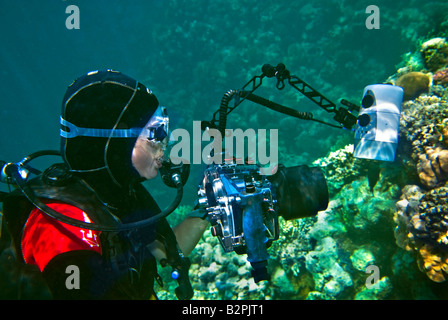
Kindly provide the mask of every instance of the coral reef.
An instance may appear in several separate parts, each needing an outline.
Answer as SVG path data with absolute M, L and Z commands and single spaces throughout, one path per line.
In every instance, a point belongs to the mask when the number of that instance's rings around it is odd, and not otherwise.
M 412 251 L 412 244 L 410 244 L 410 239 L 411 235 L 409 229 L 410 223 L 414 216 L 418 215 L 419 211 L 418 207 L 420 203 L 420 199 L 424 196 L 424 193 L 419 186 L 413 185 L 408 185 L 403 188 L 401 197 L 399 201 L 397 201 L 396 206 L 397 210 L 394 214 L 393 218 L 395 225 L 394 233 L 397 245 L 402 248 L 408 251 Z
M 403 189 L 402 199 L 397 204 L 397 211 L 394 215 L 394 220 L 397 224 L 396 231 L 397 244 L 404 249 L 416 252 L 418 256 L 418 265 L 421 271 L 425 272 L 430 279 L 436 282 L 442 282 L 446 280 L 446 273 L 448 273 L 448 188 L 445 187 L 435 188 L 424 194 L 418 186 L 408 186 Z
M 403 104 L 400 122 L 400 135 L 411 144 L 411 158 L 415 161 L 419 177 L 425 187 L 432 188 L 439 184 L 444 182 L 448 177 L 445 171 L 447 170 L 448 152 L 446 151 L 448 139 L 448 115 L 447 102 L 436 96 L 424 96 Z
M 434 298 L 438 297 L 420 275 L 425 276 L 435 282 L 445 281 L 448 268 L 448 190 L 444 185 L 448 179 L 448 104 L 443 95 L 443 81 L 436 77 L 432 84 L 429 72 L 442 67 L 444 47 L 441 40 L 424 43 L 421 52 L 424 62 L 413 66 L 409 63 L 390 78 L 395 84 L 404 86 L 410 93 L 402 107 L 400 123 L 400 137 L 402 144 L 398 151 L 396 164 L 382 166 L 378 184 L 371 191 L 366 176 L 368 164 L 352 157 L 353 145 L 348 145 L 314 161 L 313 165 L 322 167 L 326 176 L 331 198 L 328 208 L 315 217 L 292 221 L 280 219 L 281 233 L 280 239 L 272 244 L 270 250 L 269 271 L 273 277 L 271 282 L 255 284 L 249 276 L 249 266 L 244 256 L 223 253 L 217 241 L 207 233 L 193 254 L 192 281 L 198 299 L 220 298 L 229 299 L 353 299 Z M 366 271 L 369 265 L 375 265 L 382 273 L 375 285 L 367 287 L 368 275 Z M 408 285 L 400 283 L 404 274 Z M 432 49 L 441 47 L 441 54 Z M 240 292 L 240 288 L 245 288 L 245 295 Z
M 433 38 L 422 43 L 416 53 L 408 53 L 403 56 L 403 61 L 395 74 L 390 76 L 385 82 L 386 83 L 402 86 L 405 91 L 404 101 L 412 100 L 425 93 L 430 93 L 442 97 L 447 94 L 445 88 L 448 84 L 448 73 L 446 67 L 448 64 L 448 45 L 445 38 Z
M 448 85 L 448 69 L 442 69 L 444 70 L 437 71 L 433 76 L 433 80 L 435 84 L 439 84 L 443 86 L 443 87 L 447 87 Z
M 191 257 L 190 280 L 195 291 L 193 299 L 204 300 L 214 300 L 218 299 L 235 300 L 262 299 L 270 299 L 270 290 L 266 289 L 267 282 L 264 281 L 256 284 L 250 274 L 251 267 L 245 256 L 234 254 L 236 253 L 226 254 L 221 247 L 217 238 L 213 237 L 209 230 L 204 233 L 204 240 L 199 243 L 195 249 Z M 174 290 L 177 286 L 176 282 L 170 278 L 168 268 L 164 269 L 159 267 L 159 272 L 166 283 L 163 288 L 157 286 L 156 291 L 159 299 L 175 299 Z
M 448 179 L 448 105 L 444 95 L 443 87 L 446 83 L 446 69 L 448 53 L 448 46 L 444 38 L 434 38 L 423 43 L 420 52 L 428 71 L 435 72 L 433 76 L 434 84 L 430 91 L 433 95 L 423 96 L 403 104 L 400 122 L 400 136 L 405 139 L 411 147 L 409 156 L 418 174 L 420 185 L 408 185 L 403 188 L 401 199 L 397 201 L 394 216 L 396 242 L 398 246 L 415 254 L 418 266 L 432 281 L 440 283 L 445 281 L 448 268 L 447 252 L 448 242 L 447 189 L 445 185 Z
M 417 165 L 418 175 L 419 173 L 420 181 L 427 187 L 432 188 L 448 179 L 448 150 L 438 147 L 434 149 L 427 149 L 425 154 L 419 155 L 419 161 Z
M 313 165 L 319 166 L 324 170 L 327 181 L 329 192 L 331 195 L 336 193 L 345 185 L 358 178 L 361 162 L 353 156 L 353 145 L 347 145 L 345 147 L 330 153 L 327 157 L 318 159 L 313 162 Z
M 354 158 L 349 140 L 353 135 L 323 129 L 318 124 L 301 122 L 262 112 L 250 103 L 233 114 L 232 122 L 245 127 L 279 128 L 279 156 L 289 164 L 310 163 L 323 167 L 328 183 L 331 199 L 328 209 L 318 213 L 317 217 L 291 221 L 280 220 L 281 238 L 270 247 L 269 272 L 273 280 L 256 284 L 250 276 L 250 268 L 245 256 L 224 252 L 216 239 L 207 231 L 191 255 L 191 282 L 195 291 L 194 299 L 414 299 L 437 298 L 430 285 L 446 278 L 447 262 L 446 249 L 446 159 L 448 147 L 447 59 L 448 47 L 444 37 L 425 40 L 414 53 L 405 54 L 399 70 L 390 77 L 390 82 L 404 86 L 409 101 L 404 103 L 400 127 L 400 141 L 409 146 L 397 154 L 397 162 L 404 163 L 401 167 L 395 163 L 382 167 L 379 181 L 372 192 L 366 178 L 366 162 Z M 422 5 L 422 0 L 410 0 L 405 7 L 392 1 L 382 4 L 381 30 L 374 32 L 366 30 L 364 12 L 347 1 L 289 1 L 287 5 L 274 2 L 241 0 L 211 1 L 205 7 L 201 1 L 193 0 L 185 8 L 179 0 L 170 0 L 140 12 L 156 12 L 154 19 L 139 19 L 147 22 L 140 30 L 150 30 L 149 36 L 143 32 L 128 33 L 142 48 L 131 58 L 143 79 L 156 93 L 160 100 L 169 103 L 178 127 L 191 128 L 191 120 L 209 120 L 225 91 L 238 88 L 255 75 L 259 75 L 262 64 L 284 62 L 293 73 L 306 80 L 331 99 L 342 97 L 352 100 L 358 99 L 361 86 L 385 79 L 401 53 L 408 51 L 412 43 L 418 43 L 422 34 L 442 34 L 439 29 L 446 28 L 446 20 L 440 25 L 432 19 L 434 11 L 447 12 L 446 0 Z M 170 278 L 170 268 L 160 268 L 159 272 L 165 280 L 165 286 L 156 288 L 160 299 L 175 299 L 174 289 L 178 284 Z M 279 97 L 270 92 L 280 104 L 304 107 L 306 98 L 287 93 Z M 381 275 L 375 286 L 367 288 L 368 265 L 378 265 Z M 0 264 L 2 285 L 19 277 L 11 273 L 10 263 Z M 170 218 L 170 224 L 176 225 L 190 208 L 183 205 Z M 10 260 L 10 251 L 2 252 L 1 261 Z M 166 192 L 156 187 L 150 190 L 155 194 Z M 193 181 L 190 191 L 194 195 L 197 181 Z M 346 145 L 326 156 L 329 149 Z M 414 171 L 417 181 L 405 173 Z M 433 84 L 426 81 L 432 72 Z M 300 33 L 290 33 L 300 25 Z M 15 123 L 4 132 L 14 131 Z M 317 111 L 316 118 L 327 114 Z M 31 294 L 27 285 L 29 298 L 39 296 Z M 7 297 L 16 296 L 0 290 Z M 131 7 L 127 5 L 114 12 Z
M 315 285 L 313 290 L 322 294 L 322 296 L 335 298 L 342 294 L 349 287 L 353 286 L 353 282 L 349 273 L 342 268 L 340 264 L 340 258 L 338 252 L 338 247 L 336 241 L 331 237 L 329 236 L 322 239 L 321 240 L 314 250 L 307 253 L 305 257 L 306 261 L 306 268 L 313 274 L 313 278 Z
M 402 87 L 404 90 L 404 101 L 412 100 L 420 96 L 421 94 L 428 93 L 431 81 L 431 77 L 421 72 L 409 72 L 399 77 L 397 81 L 396 80 L 396 85 Z
M 437 71 L 447 66 L 448 62 L 448 44 L 445 38 L 433 38 L 423 43 L 421 46 L 420 52 L 424 60 L 426 68 L 430 71 L 433 72 Z
M 396 202 L 396 211 L 394 215 L 395 228 L 394 232 L 397 245 L 416 256 L 418 268 L 431 280 L 438 283 L 445 281 L 448 268 L 448 257 L 447 253 L 448 245 L 448 194 L 446 186 L 448 179 L 448 106 L 443 88 L 446 84 L 446 71 L 448 52 L 448 46 L 444 38 L 434 38 L 423 43 L 420 50 L 427 71 L 434 72 L 433 79 L 434 83 L 430 89 L 430 94 L 404 103 L 402 107 L 402 113 L 400 121 L 400 135 L 410 146 L 410 152 L 407 156 L 411 159 L 419 178 L 420 185 L 408 185 L 403 188 L 400 200 Z

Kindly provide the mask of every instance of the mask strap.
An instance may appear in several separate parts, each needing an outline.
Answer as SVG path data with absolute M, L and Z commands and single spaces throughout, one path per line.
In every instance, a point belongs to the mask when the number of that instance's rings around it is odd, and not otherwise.
M 66 131 L 61 128 L 60 132 L 60 136 L 66 138 L 74 138 L 80 136 L 94 137 L 117 138 L 134 138 L 139 136 L 143 129 L 144 128 L 119 129 L 107 129 L 87 128 L 79 127 L 73 124 L 66 120 L 61 117 L 60 122 L 61 125 L 67 127 L 70 131 Z

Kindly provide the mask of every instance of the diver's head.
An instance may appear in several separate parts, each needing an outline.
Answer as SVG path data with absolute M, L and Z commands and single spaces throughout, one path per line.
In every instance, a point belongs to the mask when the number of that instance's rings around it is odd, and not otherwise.
M 154 94 L 141 83 L 119 72 L 109 70 L 91 72 L 77 79 L 69 86 L 63 100 L 61 118 L 61 152 L 66 163 L 71 171 L 86 176 L 100 172 L 109 176 L 113 183 L 121 187 L 143 178 L 151 177 L 143 172 L 141 167 L 142 163 L 136 160 L 143 158 L 134 153 L 135 148 L 141 151 L 141 142 L 146 141 L 155 150 L 162 148 L 168 128 L 168 119 Z M 155 158 L 155 164 L 161 159 Z

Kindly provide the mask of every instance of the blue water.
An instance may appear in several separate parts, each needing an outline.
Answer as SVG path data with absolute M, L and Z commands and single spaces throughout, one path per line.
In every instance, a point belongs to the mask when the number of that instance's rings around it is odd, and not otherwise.
M 222 94 L 229 89 L 241 87 L 251 76 L 259 74 L 262 64 L 283 62 L 293 72 L 325 92 L 337 91 L 341 95 L 358 98 L 365 83 L 379 81 L 394 71 L 394 67 L 400 60 L 400 55 L 414 48 L 410 31 L 422 35 L 431 29 L 432 20 L 417 22 L 415 31 L 409 24 L 414 18 L 405 16 L 409 1 L 379 2 L 382 14 L 381 30 L 366 30 L 365 25 L 367 1 L 260 1 L 157 1 L 153 0 L 115 1 L 3 1 L 0 5 L 1 40 L 0 75 L 1 93 L 0 158 L 16 159 L 27 152 L 44 147 L 58 147 L 58 114 L 63 93 L 74 78 L 90 70 L 109 68 L 117 69 L 138 79 L 153 89 L 160 101 L 182 117 L 185 113 L 201 119 L 217 108 Z M 69 30 L 65 28 L 66 7 L 71 4 L 78 5 L 80 12 L 80 30 Z M 413 6 L 418 10 L 436 10 L 430 4 Z M 330 94 L 332 99 L 337 101 L 340 97 Z M 398 24 L 393 20 L 402 15 Z
M 307 81 L 331 100 L 338 102 L 340 98 L 359 99 L 364 85 L 382 81 L 395 71 L 395 65 L 399 63 L 401 55 L 414 49 L 417 39 L 436 29 L 434 16 L 444 1 L 433 1 L 424 5 L 421 1 L 376 1 L 381 11 L 380 30 L 368 30 L 365 26 L 367 1 L 188 1 L 137 0 L 129 1 L 29 1 L 2 1 L 0 5 L 0 98 L 0 159 L 15 161 L 36 150 L 58 148 L 58 138 L 60 103 L 66 88 L 76 77 L 88 71 L 107 68 L 119 70 L 143 82 L 154 91 L 162 105 L 167 106 L 175 124 L 190 129 L 192 120 L 210 120 L 213 112 L 218 108 L 221 97 L 228 89 L 238 89 L 252 77 L 261 74 L 261 65 L 283 62 L 292 73 Z M 291 155 L 298 155 L 298 162 L 308 162 L 325 154 L 340 138 L 342 145 L 351 139 L 350 133 L 319 127 L 264 111 L 249 103 L 239 109 L 235 118 L 229 118 L 230 125 L 244 125 L 237 116 L 249 120 L 246 127 L 280 127 L 280 139 L 291 135 L 296 138 L 285 145 Z M 315 106 L 296 93 L 279 94 L 272 83 L 266 83 L 267 95 L 296 108 L 316 110 Z M 68 5 L 77 5 L 80 13 L 80 29 L 67 30 Z

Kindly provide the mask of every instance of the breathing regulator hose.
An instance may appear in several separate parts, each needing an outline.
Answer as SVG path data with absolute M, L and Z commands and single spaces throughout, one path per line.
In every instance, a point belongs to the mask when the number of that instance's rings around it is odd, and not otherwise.
M 25 166 L 28 162 L 37 157 L 43 155 L 58 155 L 55 153 L 44 153 L 46 151 L 34 154 L 27 157 L 19 163 L 9 163 L 4 166 L 2 172 L 8 179 L 14 183 L 28 200 L 38 209 L 47 215 L 61 222 L 80 228 L 91 230 L 109 232 L 114 232 L 125 231 L 138 228 L 142 228 L 153 224 L 157 221 L 168 216 L 170 214 L 177 208 L 181 201 L 183 196 L 183 186 L 179 173 L 174 173 L 171 177 L 177 190 L 176 196 L 172 203 L 164 210 L 158 214 L 149 218 L 140 221 L 123 224 L 117 221 L 117 224 L 111 226 L 94 223 L 89 223 L 74 219 L 64 215 L 49 207 L 36 197 L 33 191 L 28 185 L 20 173 L 20 169 Z

